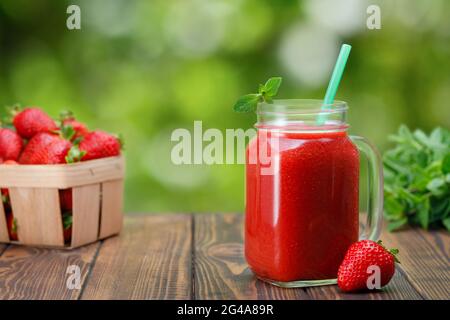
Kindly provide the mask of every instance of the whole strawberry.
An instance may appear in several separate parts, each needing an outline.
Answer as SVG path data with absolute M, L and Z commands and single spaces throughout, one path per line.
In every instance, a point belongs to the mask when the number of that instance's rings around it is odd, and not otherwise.
M 120 140 L 116 137 L 103 131 L 98 130 L 91 132 L 87 135 L 84 138 L 80 143 L 79 148 L 84 155 L 81 160 L 84 161 L 115 156 L 119 155 L 121 151 L 121 144 Z
M 22 111 L 16 113 L 13 119 L 13 123 L 18 133 L 22 138 L 26 139 L 30 139 L 37 134 L 41 132 L 48 132 L 53 131 L 57 129 L 57 125 L 45 112 L 38 108 L 33 107 L 29 108 L 26 108 Z
M 16 161 L 18 159 L 23 147 L 23 141 L 21 137 L 14 131 L 10 129 L 6 128 L 0 128 L 0 159 L 3 161 L 12 160 Z
M 59 164 L 66 163 L 66 157 L 69 151 L 72 146 L 71 142 L 54 133 L 41 132 L 35 135 L 28 143 L 25 147 L 19 159 L 19 164 Z
M 338 271 L 338 285 L 341 290 L 345 292 L 359 291 L 368 289 L 367 279 L 372 275 L 373 271 L 370 267 L 375 266 L 379 268 L 380 272 L 380 287 L 385 286 L 391 279 L 395 271 L 395 262 L 398 262 L 395 256 L 398 252 L 397 248 L 389 251 L 381 245 L 381 241 L 376 242 L 371 240 L 362 240 L 355 243 L 350 246 Z

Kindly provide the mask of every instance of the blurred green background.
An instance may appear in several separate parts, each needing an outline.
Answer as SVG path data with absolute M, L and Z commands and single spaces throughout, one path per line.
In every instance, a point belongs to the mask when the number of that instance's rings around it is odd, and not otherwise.
M 438 125 L 450 128 L 450 2 L 445 0 L 397 0 L 393 1 L 335 0 L 282 1 L 258 0 L 96 0 L 74 1 L 48 0 L 1 0 L 0 5 L 0 105 L 10 105 L 19 102 L 23 105 L 38 105 L 56 117 L 61 109 L 70 109 L 91 127 L 122 133 L 126 140 L 127 173 L 126 194 L 126 210 L 136 212 L 215 211 L 242 211 L 244 204 L 244 169 L 242 165 L 176 166 L 170 162 L 171 141 L 169 136 L 174 128 L 193 128 L 193 120 L 203 120 L 203 128 L 250 128 L 256 116 L 232 113 L 232 105 L 240 95 L 255 91 L 258 84 L 271 76 L 279 75 L 285 78 L 279 96 L 285 98 L 322 98 L 341 43 L 348 42 L 354 47 L 336 99 L 349 102 L 351 132 L 366 136 L 382 150 L 390 146 L 386 136 L 396 131 L 400 123 L 427 131 Z M 369 30 L 366 26 L 368 4 L 377 4 L 381 7 L 382 30 Z M 66 29 L 67 7 L 71 3 L 81 7 L 81 30 Z

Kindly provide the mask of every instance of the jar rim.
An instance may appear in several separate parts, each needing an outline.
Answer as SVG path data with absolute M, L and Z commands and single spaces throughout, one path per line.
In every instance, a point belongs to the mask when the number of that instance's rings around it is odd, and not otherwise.
M 291 115 L 295 114 L 300 115 L 327 115 L 346 112 L 348 109 L 348 104 L 344 101 L 335 100 L 332 104 L 323 104 L 323 100 L 317 99 L 276 99 L 269 102 L 262 102 L 258 104 L 256 112 L 258 114 L 268 114 Z

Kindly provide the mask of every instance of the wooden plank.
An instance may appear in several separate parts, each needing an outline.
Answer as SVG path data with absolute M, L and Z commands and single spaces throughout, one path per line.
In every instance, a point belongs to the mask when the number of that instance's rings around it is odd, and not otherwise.
M 0 185 L 3 187 L 15 187 L 40 188 L 38 187 L 65 189 L 81 185 L 92 184 L 121 179 L 124 177 L 125 167 L 124 157 L 120 156 L 70 164 L 44 165 L 14 165 L 0 166 Z
M 117 180 L 115 181 L 106 182 L 102 184 L 102 204 L 100 224 L 100 231 L 99 238 L 103 239 L 104 238 L 113 235 L 117 234 L 121 231 L 123 224 L 123 198 L 124 180 Z
M 83 291 L 81 299 L 189 299 L 191 295 L 191 215 L 162 215 L 160 216 L 126 216 L 125 221 L 125 227 L 126 231 L 115 237 L 105 240 L 99 252 L 89 280 Z
M 396 248 L 400 250 L 399 258 L 403 269 L 407 278 L 411 284 L 420 294 L 424 299 L 444 299 L 446 300 L 450 298 L 450 267 L 449 256 L 450 236 L 444 231 L 425 231 L 417 229 L 408 229 L 392 233 L 384 232 L 382 238 L 387 247 Z
M 438 254 L 443 256 L 442 257 L 446 260 L 450 268 L 450 233 L 443 229 L 426 231 L 420 229 L 416 229 L 420 236 L 426 241 L 433 247 L 434 247 Z M 445 270 L 448 272 L 449 270 Z
M 73 216 L 72 239 L 71 246 L 74 247 L 93 242 L 98 238 L 100 214 L 100 184 L 94 184 L 92 185 L 82 186 L 73 188 Z
M 63 229 L 58 190 L 51 188 L 9 188 L 12 210 L 17 221 L 18 230 L 17 230 L 20 243 L 24 244 L 48 246 L 64 246 Z
M 9 235 L 7 225 L 6 217 L 4 208 L 3 203 L 3 201 L 0 201 L 0 242 L 3 242 L 8 243 L 9 241 Z
M 11 299 L 77 299 L 80 294 L 80 290 L 74 289 L 68 289 L 67 284 L 70 274 L 67 273 L 67 268 L 72 265 L 80 267 L 80 280 L 81 286 L 85 282 L 87 275 L 100 243 L 96 243 L 72 251 L 52 249 L 42 249 L 20 246 L 9 246 L 6 250 L 0 257 L 0 300 Z
M 0 244 L 0 256 L 1 256 L 8 246 L 8 244 Z M 0 274 L 1 276 L 1 272 Z
M 292 299 L 305 299 L 309 298 L 303 289 L 284 289 L 273 286 L 256 279 L 248 267 L 243 254 L 243 215 L 231 214 L 223 215 L 194 215 L 194 259 L 195 299 Z

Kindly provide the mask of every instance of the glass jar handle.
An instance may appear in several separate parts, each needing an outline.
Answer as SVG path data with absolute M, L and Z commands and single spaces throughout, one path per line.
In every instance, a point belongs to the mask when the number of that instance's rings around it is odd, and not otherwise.
M 367 215 L 367 220 L 362 233 L 362 238 L 366 238 L 374 241 L 378 240 L 381 230 L 381 225 L 383 213 L 383 169 L 380 155 L 376 148 L 367 140 L 365 138 L 357 136 L 350 136 L 351 140 L 355 143 L 360 152 L 366 156 L 368 160 L 368 195 L 369 197 Z

